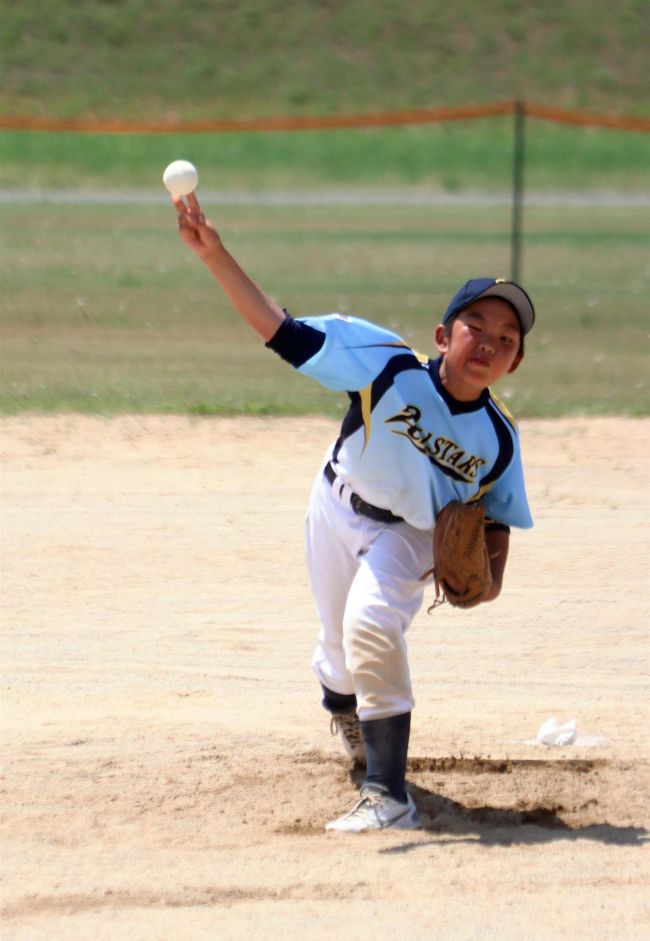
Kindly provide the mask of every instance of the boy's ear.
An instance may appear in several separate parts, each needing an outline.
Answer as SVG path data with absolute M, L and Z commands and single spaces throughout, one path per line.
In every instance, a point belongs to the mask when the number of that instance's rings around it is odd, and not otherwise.
M 511 366 L 508 370 L 508 374 L 514 373 L 519 366 L 522 361 L 524 357 L 524 352 L 519 352 L 515 358 Z
M 435 344 L 438 352 L 444 355 L 448 350 L 448 336 L 445 332 L 445 328 L 443 324 L 438 324 L 435 329 L 434 336 Z

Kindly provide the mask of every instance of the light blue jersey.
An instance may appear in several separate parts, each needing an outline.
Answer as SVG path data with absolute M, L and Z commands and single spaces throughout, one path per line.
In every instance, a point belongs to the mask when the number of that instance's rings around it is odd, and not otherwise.
M 450 500 L 482 501 L 489 519 L 508 526 L 527 528 L 533 525 L 526 495 L 516 424 L 488 389 L 474 402 L 460 402 L 450 396 L 439 379 L 439 363 L 415 353 L 397 334 L 361 319 L 335 314 L 290 321 L 291 330 L 279 331 L 291 340 L 274 339 L 270 346 L 295 364 L 299 371 L 331 389 L 348 392 L 351 402 L 332 455 L 337 476 L 370 504 L 389 510 L 418 529 L 432 529 L 437 514 Z M 309 335 L 301 356 L 296 354 L 302 332 Z

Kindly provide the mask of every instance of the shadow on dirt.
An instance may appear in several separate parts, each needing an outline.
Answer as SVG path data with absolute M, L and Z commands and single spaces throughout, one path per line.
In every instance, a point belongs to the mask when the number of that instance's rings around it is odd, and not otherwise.
M 561 840 L 587 839 L 612 845 L 629 846 L 641 846 L 649 841 L 650 832 L 642 827 L 612 825 L 606 822 L 595 822 L 588 825 L 573 826 L 563 818 L 562 813 L 571 810 L 559 804 L 548 806 L 532 803 L 527 807 L 511 809 L 487 806 L 467 807 L 458 801 L 439 795 L 416 785 L 411 785 L 410 790 L 422 817 L 424 831 L 442 836 L 444 842 L 460 842 L 473 841 L 489 845 L 531 844 Z
M 523 773 L 524 779 L 530 779 L 550 771 L 556 775 L 587 776 L 606 767 L 609 763 L 604 760 L 528 760 L 464 758 L 424 759 L 409 759 L 409 789 L 422 818 L 422 831 L 435 835 L 437 843 L 474 843 L 491 846 L 501 846 L 546 843 L 561 840 L 590 840 L 610 845 L 642 847 L 650 841 L 650 831 L 640 826 L 619 826 L 599 819 L 599 802 L 594 799 L 584 801 L 584 791 L 577 805 L 566 799 L 544 800 L 534 794 L 534 789 L 521 788 L 512 806 L 466 804 L 415 782 L 419 775 L 425 776 L 432 772 L 450 775 L 447 781 L 457 776 L 476 781 L 476 774 L 516 776 Z M 426 845 L 420 841 L 380 850 L 384 853 L 404 852 Z M 357 767 L 350 771 L 350 779 L 358 788 L 363 781 L 365 770 Z M 527 797 L 522 796 L 524 790 L 530 790 Z

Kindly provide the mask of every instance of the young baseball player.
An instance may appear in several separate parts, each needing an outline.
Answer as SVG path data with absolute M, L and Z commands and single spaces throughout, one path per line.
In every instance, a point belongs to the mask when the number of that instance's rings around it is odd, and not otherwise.
M 335 443 L 329 447 L 314 482 L 308 512 L 306 552 L 310 580 L 321 625 L 312 666 L 322 688 L 323 704 L 350 758 L 367 769 L 358 800 L 347 813 L 327 824 L 327 829 L 351 832 L 387 828 L 416 829 L 420 818 L 405 781 L 413 695 L 410 681 L 405 635 L 422 602 L 425 583 L 421 577 L 432 566 L 432 535 L 437 515 L 450 501 L 473 502 L 480 499 L 487 513 L 486 538 L 493 584 L 485 600 L 494 600 L 501 590 L 511 528 L 532 526 L 525 490 L 517 433 L 512 420 L 488 390 L 493 383 L 517 368 L 523 357 L 523 337 L 533 326 L 534 310 L 526 291 L 512 282 L 486 278 L 470 279 L 453 298 L 435 331 L 436 360 L 421 356 L 391 331 L 360 319 L 335 314 L 295 320 L 249 278 L 225 248 L 216 229 L 206 220 L 194 194 L 185 200 L 174 197 L 181 238 L 204 263 L 242 317 L 273 350 L 300 372 L 332 389 L 348 393 L 350 405 Z

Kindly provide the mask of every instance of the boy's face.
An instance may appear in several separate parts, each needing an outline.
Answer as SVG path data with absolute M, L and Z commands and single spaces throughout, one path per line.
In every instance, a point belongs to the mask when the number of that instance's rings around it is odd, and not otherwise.
M 444 357 L 441 369 L 441 376 L 443 383 L 451 394 L 460 401 L 471 401 L 479 397 L 483 390 L 517 368 L 523 357 L 520 352 L 521 334 L 518 318 L 508 303 L 496 297 L 485 297 L 474 302 L 456 316 L 451 324 L 451 329 L 447 335 L 442 324 L 437 326 L 435 334 L 436 347 Z

